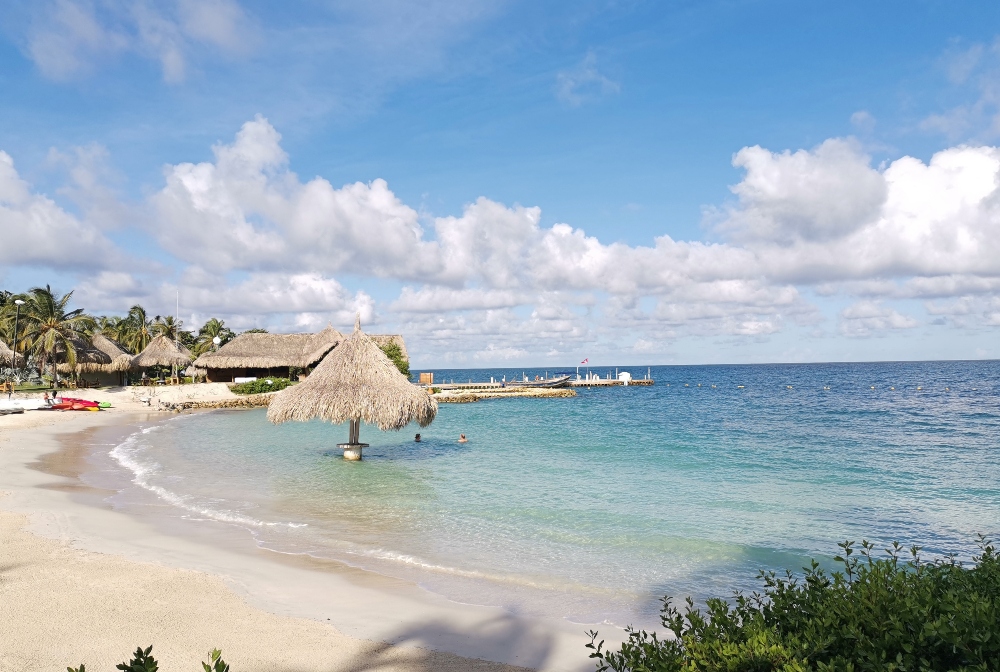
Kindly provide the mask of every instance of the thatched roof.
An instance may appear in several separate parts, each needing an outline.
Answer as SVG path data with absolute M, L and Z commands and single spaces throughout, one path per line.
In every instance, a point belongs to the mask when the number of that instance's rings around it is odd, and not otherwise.
M 368 336 L 381 348 L 391 343 L 398 345 L 404 359 L 409 360 L 408 355 L 403 337 L 397 334 L 388 334 L 384 335 L 378 334 L 373 334 Z
M 343 335 L 330 325 L 326 329 L 314 334 L 291 334 L 247 333 L 239 335 L 216 351 L 203 353 L 195 362 L 195 366 L 206 369 L 279 368 L 288 367 L 306 368 L 315 365 L 332 349 L 344 339 Z
M 353 420 L 360 420 L 384 430 L 399 430 L 413 420 L 421 426 L 429 425 L 437 413 L 437 402 L 422 389 L 411 383 L 384 354 L 374 340 L 360 330 L 360 325 L 356 324 L 354 333 L 326 356 L 305 381 L 279 392 L 268 406 L 268 419 L 275 424 L 291 420 L 304 421 L 317 418 L 337 424 Z
M 155 366 L 172 366 L 185 367 L 192 362 L 193 356 L 185 347 L 180 345 L 163 335 L 159 335 L 154 338 L 141 353 L 132 359 L 132 366 L 136 368 L 147 368 Z
M 101 334 L 94 334 L 89 343 L 81 338 L 73 339 L 73 345 L 76 352 L 76 363 L 75 372 L 80 373 L 107 372 L 116 372 L 128 370 L 132 364 L 132 355 L 128 354 L 120 344 Z M 73 372 L 74 368 L 64 361 L 57 366 L 59 372 L 65 374 Z
M 13 362 L 15 354 L 13 350 L 6 345 L 3 341 L 0 341 L 0 364 L 11 366 Z M 17 353 L 17 361 L 18 365 L 23 365 L 23 356 L 21 353 Z

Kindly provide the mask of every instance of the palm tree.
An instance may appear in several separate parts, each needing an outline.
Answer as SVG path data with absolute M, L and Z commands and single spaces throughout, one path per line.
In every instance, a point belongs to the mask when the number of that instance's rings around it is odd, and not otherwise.
M 95 320 L 96 324 L 95 333 L 99 333 L 115 341 L 121 341 L 125 332 L 127 327 L 126 319 L 119 316 L 98 316 Z
M 23 310 L 24 331 L 19 334 L 21 341 L 37 358 L 40 371 L 44 371 L 46 363 L 52 363 L 53 383 L 59 382 L 56 367 L 57 361 L 62 358 L 73 368 L 76 363 L 76 352 L 74 342 L 84 338 L 87 332 L 92 331 L 96 325 L 92 317 L 85 314 L 83 309 L 67 310 L 67 306 L 73 294 L 72 291 L 59 298 L 53 293 L 49 285 L 43 288 L 39 287 L 33 288 L 26 294 Z
M 175 319 L 175 317 L 169 315 L 164 317 L 156 316 L 153 323 L 152 330 L 155 335 L 163 335 L 189 348 L 194 345 L 195 339 L 192 333 L 183 329 L 183 322 Z
M 214 337 L 220 338 L 220 345 L 223 345 L 231 340 L 235 335 L 233 331 L 224 325 L 224 321 L 215 318 L 211 318 L 202 326 L 195 341 L 195 353 L 200 355 L 214 347 Z
M 134 305 L 124 319 L 124 326 L 120 340 L 121 344 L 135 354 L 142 352 L 154 337 L 153 328 L 153 320 L 149 319 L 145 309 L 140 305 Z

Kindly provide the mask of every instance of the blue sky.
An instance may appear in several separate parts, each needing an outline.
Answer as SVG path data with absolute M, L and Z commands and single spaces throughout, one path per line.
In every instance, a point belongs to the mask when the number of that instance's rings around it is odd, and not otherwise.
M 0 229 L 6 250 L 0 253 L 0 284 L 16 289 L 44 282 L 71 289 L 90 311 L 124 312 L 133 301 L 166 313 L 180 291 L 183 317 L 190 326 L 216 313 L 234 325 L 297 331 L 332 322 L 345 327 L 358 309 L 376 330 L 402 330 L 419 365 L 568 364 L 581 360 L 634 363 L 996 357 L 1000 309 L 1000 221 L 993 204 L 1000 131 L 1000 7 L 992 3 L 840 3 L 824 6 L 788 2 L 309 2 L 61 0 L 11 4 L 0 37 L 0 148 L 14 165 L 0 181 Z

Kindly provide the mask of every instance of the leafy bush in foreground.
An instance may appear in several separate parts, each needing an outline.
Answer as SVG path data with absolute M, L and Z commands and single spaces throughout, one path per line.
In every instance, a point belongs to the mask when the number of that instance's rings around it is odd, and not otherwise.
M 158 662 L 151 656 L 152 644 L 144 650 L 140 647 L 137 648 L 131 660 L 117 665 L 116 669 L 126 672 L 158 672 Z M 221 657 L 221 650 L 213 649 L 209 654 L 209 663 L 202 662 L 203 672 L 230 672 L 230 667 Z M 81 664 L 78 668 L 67 667 L 67 672 L 86 672 L 85 664 Z
M 863 541 L 858 555 L 851 541 L 840 544 L 844 555 L 834 558 L 843 568 L 828 575 L 814 560 L 803 579 L 761 571 L 764 593 L 736 594 L 734 606 L 719 598 L 707 600 L 704 614 L 688 599 L 684 615 L 665 598 L 660 620 L 675 636 L 669 639 L 628 628 L 628 638 L 618 651 L 606 650 L 593 631 L 589 647 L 600 671 L 631 672 L 769 672 L 936 671 L 940 670 L 977 671 L 1000 670 L 1000 559 L 993 544 L 980 536 L 980 553 L 968 569 L 953 559 L 928 563 L 920 560 L 919 547 L 911 547 L 909 561 L 900 561 L 901 546 L 894 543 L 884 559 L 872 557 L 873 545 Z
M 288 378 L 267 377 L 269 378 L 260 378 L 254 381 L 236 384 L 230 386 L 231 391 L 237 394 L 245 395 L 279 391 L 284 389 L 293 383 Z

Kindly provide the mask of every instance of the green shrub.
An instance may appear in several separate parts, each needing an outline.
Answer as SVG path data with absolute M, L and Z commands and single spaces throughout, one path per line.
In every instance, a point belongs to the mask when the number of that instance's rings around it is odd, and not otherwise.
M 828 672 L 972 670 L 1000 670 L 1000 557 L 991 543 L 980 537 L 980 553 L 969 568 L 951 558 L 928 563 L 920 559 L 918 546 L 910 548 L 910 560 L 900 561 L 900 546 L 894 543 L 884 559 L 872 557 L 873 545 L 863 541 L 858 555 L 851 541 L 840 544 L 844 555 L 834 558 L 843 568 L 828 575 L 814 560 L 802 579 L 761 571 L 764 593 L 736 594 L 733 605 L 717 598 L 707 600 L 704 615 L 689 598 L 683 615 L 665 598 L 660 620 L 674 637 L 665 639 L 629 627 L 627 639 L 618 651 L 606 650 L 591 631 L 590 658 L 596 659 L 598 669 L 619 672 L 720 672 L 817 671 Z
M 409 362 L 404 356 L 401 348 L 397 343 L 391 342 L 379 347 L 395 365 L 399 371 L 409 378 L 410 376 Z
M 229 672 L 230 668 L 228 664 L 221 658 L 221 651 L 218 649 L 214 649 L 209 652 L 209 663 L 202 662 L 204 672 Z
M 116 669 L 126 672 L 158 672 L 158 663 L 151 655 L 151 645 L 144 650 L 138 646 L 131 660 L 117 665 Z M 213 649 L 209 654 L 209 663 L 202 662 L 203 672 L 229 672 L 230 667 L 221 657 L 221 650 Z M 81 664 L 78 668 L 67 667 L 67 672 L 86 672 L 85 664 Z
M 144 650 L 140 646 L 135 652 L 131 661 L 122 663 L 117 665 L 116 669 L 126 672 L 157 672 L 158 668 L 158 662 L 150 655 L 152 647 L 151 645 Z
M 256 394 L 283 390 L 293 382 L 286 378 L 268 377 L 270 378 L 260 378 L 255 381 L 248 382 L 231 385 L 230 388 L 234 393 L 243 395 Z

